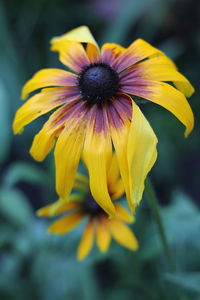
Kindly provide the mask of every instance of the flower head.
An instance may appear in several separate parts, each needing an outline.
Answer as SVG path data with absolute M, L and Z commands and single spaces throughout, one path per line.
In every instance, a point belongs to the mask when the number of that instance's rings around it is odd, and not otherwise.
M 108 174 L 108 189 L 111 199 L 114 200 L 114 206 L 116 211 L 115 218 L 109 219 L 106 213 L 96 202 L 90 192 L 88 178 L 84 175 L 80 173 L 76 174 L 76 178 L 74 186 L 74 192 L 65 200 L 59 200 L 38 210 L 37 214 L 41 217 L 49 217 L 62 215 L 62 217 L 49 226 L 48 232 L 58 234 L 66 234 L 75 228 L 83 219 L 87 218 L 87 223 L 82 236 L 78 249 L 78 259 L 83 259 L 88 255 L 93 246 L 95 237 L 97 245 L 100 251 L 104 252 L 108 250 L 110 243 L 112 237 L 123 246 L 131 250 L 137 250 L 138 244 L 136 237 L 125 223 L 129 224 L 134 222 L 134 217 L 121 205 L 117 204 L 115 200 L 119 199 L 124 193 L 123 183 L 119 177 L 119 171 L 117 165 L 116 157 L 114 155 Z
M 166 55 L 143 40 L 139 39 L 134 42 L 126 49 L 116 44 L 104 44 L 100 50 L 96 42 L 87 27 L 83 26 L 51 40 L 52 50 L 58 52 L 60 61 L 73 72 L 57 69 L 45 69 L 38 72 L 25 85 L 22 92 L 22 98 L 25 99 L 31 92 L 43 88 L 40 92 L 31 97 L 16 113 L 13 126 L 15 134 L 20 133 L 26 125 L 38 117 L 50 111 L 54 111 L 39 133 L 35 137 L 30 152 L 36 160 L 42 161 L 53 147 L 57 138 L 55 150 L 56 178 L 56 189 L 62 199 L 70 194 L 81 155 L 82 155 L 89 172 L 91 193 L 99 205 L 110 215 L 115 215 L 115 207 L 112 202 L 107 187 L 107 175 L 108 163 L 112 155 L 113 149 L 116 153 L 128 202 L 131 209 L 140 202 L 144 188 L 144 180 L 155 162 L 157 155 L 156 149 L 157 139 L 151 127 L 139 108 L 134 101 L 134 96 L 146 99 L 162 106 L 175 115 L 186 127 L 185 133 L 186 137 L 193 128 L 193 114 L 185 96 L 190 97 L 194 90 L 188 80 L 178 72 L 174 64 Z

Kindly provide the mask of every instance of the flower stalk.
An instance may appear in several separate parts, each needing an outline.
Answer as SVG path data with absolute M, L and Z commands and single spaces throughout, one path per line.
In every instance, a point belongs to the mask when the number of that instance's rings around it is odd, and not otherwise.
M 149 178 L 147 178 L 145 184 L 147 197 L 148 197 L 149 202 L 154 218 L 157 224 L 158 229 L 161 241 L 162 241 L 163 249 L 167 258 L 172 271 L 174 272 L 176 270 L 176 266 L 172 255 L 171 252 L 168 242 L 161 216 L 159 207 L 158 200 L 155 193 L 153 186 Z

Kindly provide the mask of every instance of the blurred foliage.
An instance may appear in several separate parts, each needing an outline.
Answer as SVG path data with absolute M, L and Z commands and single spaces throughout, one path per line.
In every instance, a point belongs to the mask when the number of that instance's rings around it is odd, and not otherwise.
M 33 1 L 17 0 L 0 0 L 0 138 L 1 142 L 0 153 L 0 259 L 1 266 L 0 279 L 0 299 L 68 299 L 87 300 L 94 299 L 119 300 L 124 299 L 147 300 L 174 299 L 187 300 L 200 299 L 200 242 L 199 238 L 200 222 L 199 201 L 200 193 L 199 182 L 200 156 L 199 121 L 200 105 L 198 99 L 200 95 L 199 80 L 200 58 L 200 2 L 196 0 L 97 0 L 73 1 L 37 0 Z M 61 34 L 75 27 L 83 24 L 88 25 L 100 43 L 107 41 L 121 43 L 126 46 L 139 36 L 166 52 L 169 56 L 175 60 L 181 72 L 185 74 L 195 86 L 196 92 L 190 101 L 196 117 L 196 128 L 187 141 L 183 136 L 183 128 L 175 118 L 163 109 L 154 105 L 140 105 L 152 125 L 159 139 L 159 158 L 151 174 L 160 203 L 162 215 L 168 239 L 176 265 L 176 272 L 172 272 L 165 256 L 156 225 L 145 197 L 143 203 L 137 212 L 137 221 L 133 228 L 140 242 L 140 250 L 134 254 L 114 243 L 108 253 L 102 255 L 95 249 L 86 261 L 79 263 L 75 259 L 75 251 L 81 234 L 83 223 L 77 230 L 66 236 L 52 236 L 45 233 L 49 222 L 35 218 L 34 210 L 56 199 L 54 188 L 54 167 L 51 155 L 41 164 L 34 162 L 28 154 L 32 139 L 43 123 L 43 118 L 28 126 L 22 135 L 13 137 L 11 125 L 14 114 L 20 104 L 20 90 L 25 81 L 38 69 L 46 67 L 62 67 L 58 61 L 56 54 L 49 51 L 49 41 L 52 36 Z

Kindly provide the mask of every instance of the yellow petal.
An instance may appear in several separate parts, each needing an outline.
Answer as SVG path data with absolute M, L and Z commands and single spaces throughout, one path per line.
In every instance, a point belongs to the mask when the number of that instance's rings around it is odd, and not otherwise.
M 187 97 L 189 97 L 194 93 L 194 89 L 193 87 L 187 79 L 182 74 L 178 72 L 174 65 L 168 57 L 164 56 L 160 56 L 158 57 L 154 57 L 144 61 L 145 62 L 139 63 L 136 67 L 136 69 L 141 69 L 145 78 L 152 80 L 161 81 L 169 81 L 174 82 L 175 86 Z
M 129 131 L 130 126 L 130 122 L 128 119 L 125 124 L 121 124 L 123 125 L 119 128 L 116 128 L 112 126 L 110 127 L 112 139 L 116 153 L 120 170 L 120 171 L 126 194 L 127 200 L 132 211 L 134 210 L 134 207 L 132 202 L 131 201 L 130 191 L 129 180 L 129 173 L 127 155 L 127 146 Z
M 77 76 L 74 74 L 70 72 L 64 71 L 66 70 L 56 69 L 43 69 L 34 74 L 34 75 L 24 86 L 22 90 L 22 99 L 25 99 L 28 95 L 30 93 L 37 89 L 44 88 L 42 87 L 59 86 L 76 86 Z
M 81 43 L 85 43 L 87 44 L 86 51 L 88 58 L 91 63 L 98 61 L 100 59 L 100 55 L 98 46 L 95 40 L 88 27 L 86 26 L 81 26 L 79 27 L 74 29 L 60 36 L 56 37 L 51 40 L 52 48 L 52 50 L 60 51 L 57 45 L 61 44 L 63 42 L 68 41 Z M 65 51 L 67 51 L 66 48 Z
M 135 236 L 128 226 L 117 220 L 113 219 L 107 222 L 107 225 L 113 237 L 118 243 L 127 248 L 134 251 L 138 249 L 138 242 Z
M 115 218 L 120 220 L 121 221 L 128 223 L 132 223 L 134 222 L 134 218 L 124 207 L 120 205 L 117 205 L 115 206 L 116 210 L 116 214 Z
M 93 106 L 93 108 L 97 114 L 92 115 L 92 119 L 88 124 L 83 152 L 83 158 L 88 170 L 90 182 L 90 187 L 92 195 L 99 205 L 112 217 L 115 213 L 115 209 L 108 192 L 107 179 L 107 173 L 109 162 L 112 156 L 112 150 L 111 139 L 109 133 L 107 121 L 104 110 L 100 111 L 97 107 Z M 98 126 L 102 126 L 103 128 L 99 130 Z
M 111 238 L 110 233 L 106 227 L 106 225 L 104 223 L 104 218 L 99 218 L 96 225 L 96 239 L 97 245 L 100 251 L 105 252 L 108 250 L 110 244 Z
M 65 123 L 65 117 L 64 117 L 68 112 L 71 107 L 72 106 L 67 104 L 58 109 L 53 113 L 49 119 L 44 125 L 43 127 L 35 137 L 30 150 L 30 154 L 32 155 L 34 159 L 38 161 L 42 161 L 53 147 L 55 143 L 55 139 L 57 135 L 59 135 L 63 128 Z
M 60 36 L 56 37 L 54 37 L 51 41 L 52 44 L 56 43 L 54 42 L 66 41 L 66 40 L 78 42 L 83 43 L 88 43 L 92 44 L 98 48 L 98 46 L 95 40 L 88 27 L 86 26 L 80 26 Z
M 61 41 L 53 43 L 51 50 L 56 51 L 59 53 L 59 60 L 65 65 L 71 69 L 79 73 L 86 66 L 90 63 L 84 48 L 80 43 L 72 41 L 66 40 L 65 41 Z
M 94 221 L 92 220 L 90 220 L 87 225 L 84 232 L 78 248 L 78 251 L 77 256 L 78 260 L 82 260 L 88 255 L 92 248 L 94 241 Z
M 160 50 L 152 46 L 148 43 L 145 41 L 141 39 L 137 39 L 137 40 L 133 42 L 119 58 L 118 63 L 117 61 L 118 66 L 117 71 L 120 72 L 126 69 L 136 63 L 144 59 L 152 56 L 156 54 L 157 55 L 164 55 Z
M 81 212 L 76 212 L 61 218 L 50 225 L 49 229 L 48 227 L 48 232 L 50 233 L 61 234 L 65 234 L 69 232 L 75 228 L 82 220 L 84 218 L 84 214 Z
M 66 121 L 65 126 L 57 141 L 55 150 L 54 155 L 55 153 L 56 177 L 56 189 L 61 198 L 65 198 L 70 192 L 74 184 L 74 181 L 82 150 L 83 143 L 85 134 L 85 130 L 84 119 L 86 114 L 83 109 L 83 112 L 76 117 L 73 116 Z
M 30 98 L 25 104 L 20 107 L 16 113 L 15 118 L 13 122 L 13 129 L 15 134 L 21 133 L 22 132 L 24 127 L 31 122 L 42 115 L 43 115 L 61 105 L 67 101 L 70 100 L 75 99 L 78 97 L 78 93 L 74 93 L 72 89 L 73 88 L 48 88 L 44 89 L 39 93 Z
M 124 193 L 124 186 L 120 176 L 120 172 L 116 154 L 115 152 L 112 157 L 111 163 L 110 167 L 108 171 L 108 178 L 107 178 L 109 194 L 110 194 L 112 200 L 115 200 L 121 197 Z
M 131 200 L 133 204 L 137 204 L 141 201 L 144 188 L 144 182 L 148 173 L 152 167 L 155 162 L 157 155 L 156 145 L 157 143 L 157 139 L 151 127 L 137 105 L 133 101 L 133 112 L 131 125 L 128 140 L 128 147 L 127 151 L 128 157 L 128 164 L 130 176 L 129 181 L 131 192 Z
M 118 65 L 117 64 L 119 58 L 121 54 L 125 52 L 126 49 L 123 47 L 117 44 L 111 43 L 107 43 L 103 45 L 101 50 L 102 58 L 102 62 L 108 64 L 115 69 Z
M 58 200 L 51 204 L 45 206 L 36 211 L 37 216 L 42 217 L 47 217 L 56 216 L 70 210 L 76 209 L 80 207 L 80 202 L 82 199 L 82 195 L 78 194 L 72 194 L 64 201 L 61 199 Z

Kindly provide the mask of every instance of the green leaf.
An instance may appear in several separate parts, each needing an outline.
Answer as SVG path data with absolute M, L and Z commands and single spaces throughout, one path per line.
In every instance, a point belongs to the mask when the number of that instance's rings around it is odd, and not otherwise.
M 31 219 L 33 214 L 32 215 L 32 210 L 27 198 L 25 197 L 23 193 L 16 189 L 14 190 L 5 189 L 1 189 L 0 192 L 0 213 L 2 214 L 12 222 L 16 225 L 22 226 L 27 225 Z
M 9 110 L 9 105 L 8 94 L 6 89 L 2 81 L 0 79 L 0 110 L 1 114 L 0 121 L 0 138 L 1 142 L 0 153 L 0 163 L 4 161 L 8 155 L 11 143 L 12 132 L 11 129 L 11 120 Z
M 49 180 L 47 174 L 41 169 L 32 164 L 21 162 L 16 162 L 11 165 L 7 170 L 5 176 L 4 174 L 3 185 L 5 187 L 11 187 L 15 185 L 17 183 L 21 181 L 37 184 L 48 184 Z
M 192 272 L 188 273 L 178 273 L 174 275 L 175 274 L 166 274 L 166 279 L 170 282 L 175 284 L 189 291 L 194 292 L 200 294 L 200 272 Z

